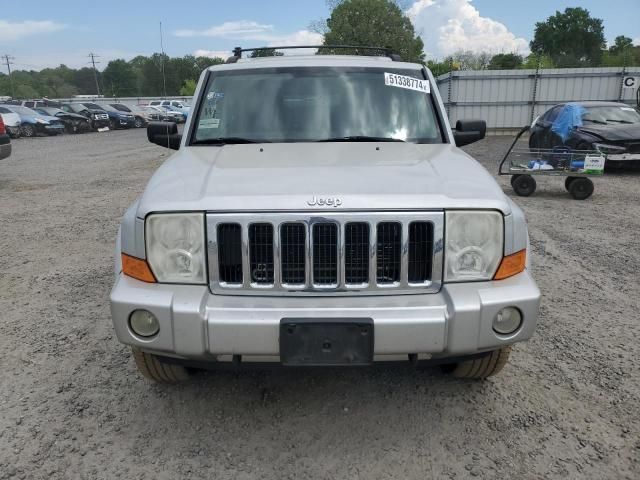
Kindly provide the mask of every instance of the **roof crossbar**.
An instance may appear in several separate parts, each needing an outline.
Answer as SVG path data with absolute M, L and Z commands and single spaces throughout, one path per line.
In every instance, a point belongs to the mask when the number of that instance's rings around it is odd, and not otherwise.
M 394 53 L 392 48 L 388 47 L 369 46 L 359 45 L 289 45 L 285 46 L 262 47 L 254 48 L 248 48 L 236 47 L 233 51 L 233 56 L 227 59 L 227 63 L 236 63 L 242 56 L 242 52 L 265 51 L 291 49 L 308 49 L 312 48 L 326 50 L 346 49 L 357 50 L 355 51 L 362 50 L 377 51 L 382 53 L 393 61 L 402 61 L 401 57 L 398 54 Z

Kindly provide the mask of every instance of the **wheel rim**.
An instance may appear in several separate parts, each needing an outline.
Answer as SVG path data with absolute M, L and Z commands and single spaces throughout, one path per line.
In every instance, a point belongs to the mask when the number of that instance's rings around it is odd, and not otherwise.
M 23 130 L 24 136 L 28 137 L 32 137 L 34 133 L 34 130 L 32 126 L 30 125 L 26 125 Z

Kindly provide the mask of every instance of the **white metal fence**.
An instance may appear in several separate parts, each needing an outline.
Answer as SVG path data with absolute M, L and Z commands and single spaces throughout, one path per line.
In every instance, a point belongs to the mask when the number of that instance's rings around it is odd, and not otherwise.
M 531 123 L 534 118 L 556 104 L 571 101 L 601 100 L 606 101 L 620 101 L 630 104 L 636 105 L 636 89 L 623 88 L 623 78 L 630 76 L 640 76 L 640 67 L 626 68 L 585 68 L 521 70 L 454 71 L 437 77 L 437 84 L 453 127 L 458 119 L 485 119 L 488 129 L 494 133 L 509 133 Z

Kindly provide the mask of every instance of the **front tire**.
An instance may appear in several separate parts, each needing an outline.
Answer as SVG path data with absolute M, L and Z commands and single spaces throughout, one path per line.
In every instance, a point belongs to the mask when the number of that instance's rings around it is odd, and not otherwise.
M 534 193 L 536 189 L 536 182 L 534 178 L 530 175 L 522 174 L 513 179 L 512 186 L 516 194 L 519 196 L 527 197 Z
M 144 352 L 132 346 L 132 354 L 137 367 L 139 371 L 144 377 L 157 383 L 174 384 L 186 381 L 190 376 L 187 368 L 179 365 L 171 364 L 162 362 L 158 356 Z
M 507 346 L 500 349 L 492 351 L 487 355 L 483 357 L 461 362 L 449 367 L 451 375 L 457 378 L 474 379 L 484 379 L 497 374 L 501 371 L 508 362 L 511 351 L 511 346 Z
M 593 193 L 594 189 L 594 185 L 592 181 L 588 178 L 584 177 L 575 177 L 570 183 L 568 190 L 572 197 L 577 200 L 584 200 L 590 197 Z
M 38 134 L 34 126 L 30 124 L 26 124 L 21 126 L 21 130 L 22 136 L 27 137 L 34 137 Z

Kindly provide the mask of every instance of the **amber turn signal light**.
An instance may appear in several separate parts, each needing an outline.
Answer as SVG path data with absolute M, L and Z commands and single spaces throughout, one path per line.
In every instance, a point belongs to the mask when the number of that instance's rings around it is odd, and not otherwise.
M 500 265 L 494 277 L 494 280 L 501 280 L 515 275 L 525 270 L 526 262 L 526 248 L 513 254 L 503 257 Z
M 154 276 L 145 260 L 136 258 L 125 254 L 121 254 L 122 264 L 122 270 L 124 274 L 131 277 L 145 282 L 152 283 L 156 282 L 155 276 Z

